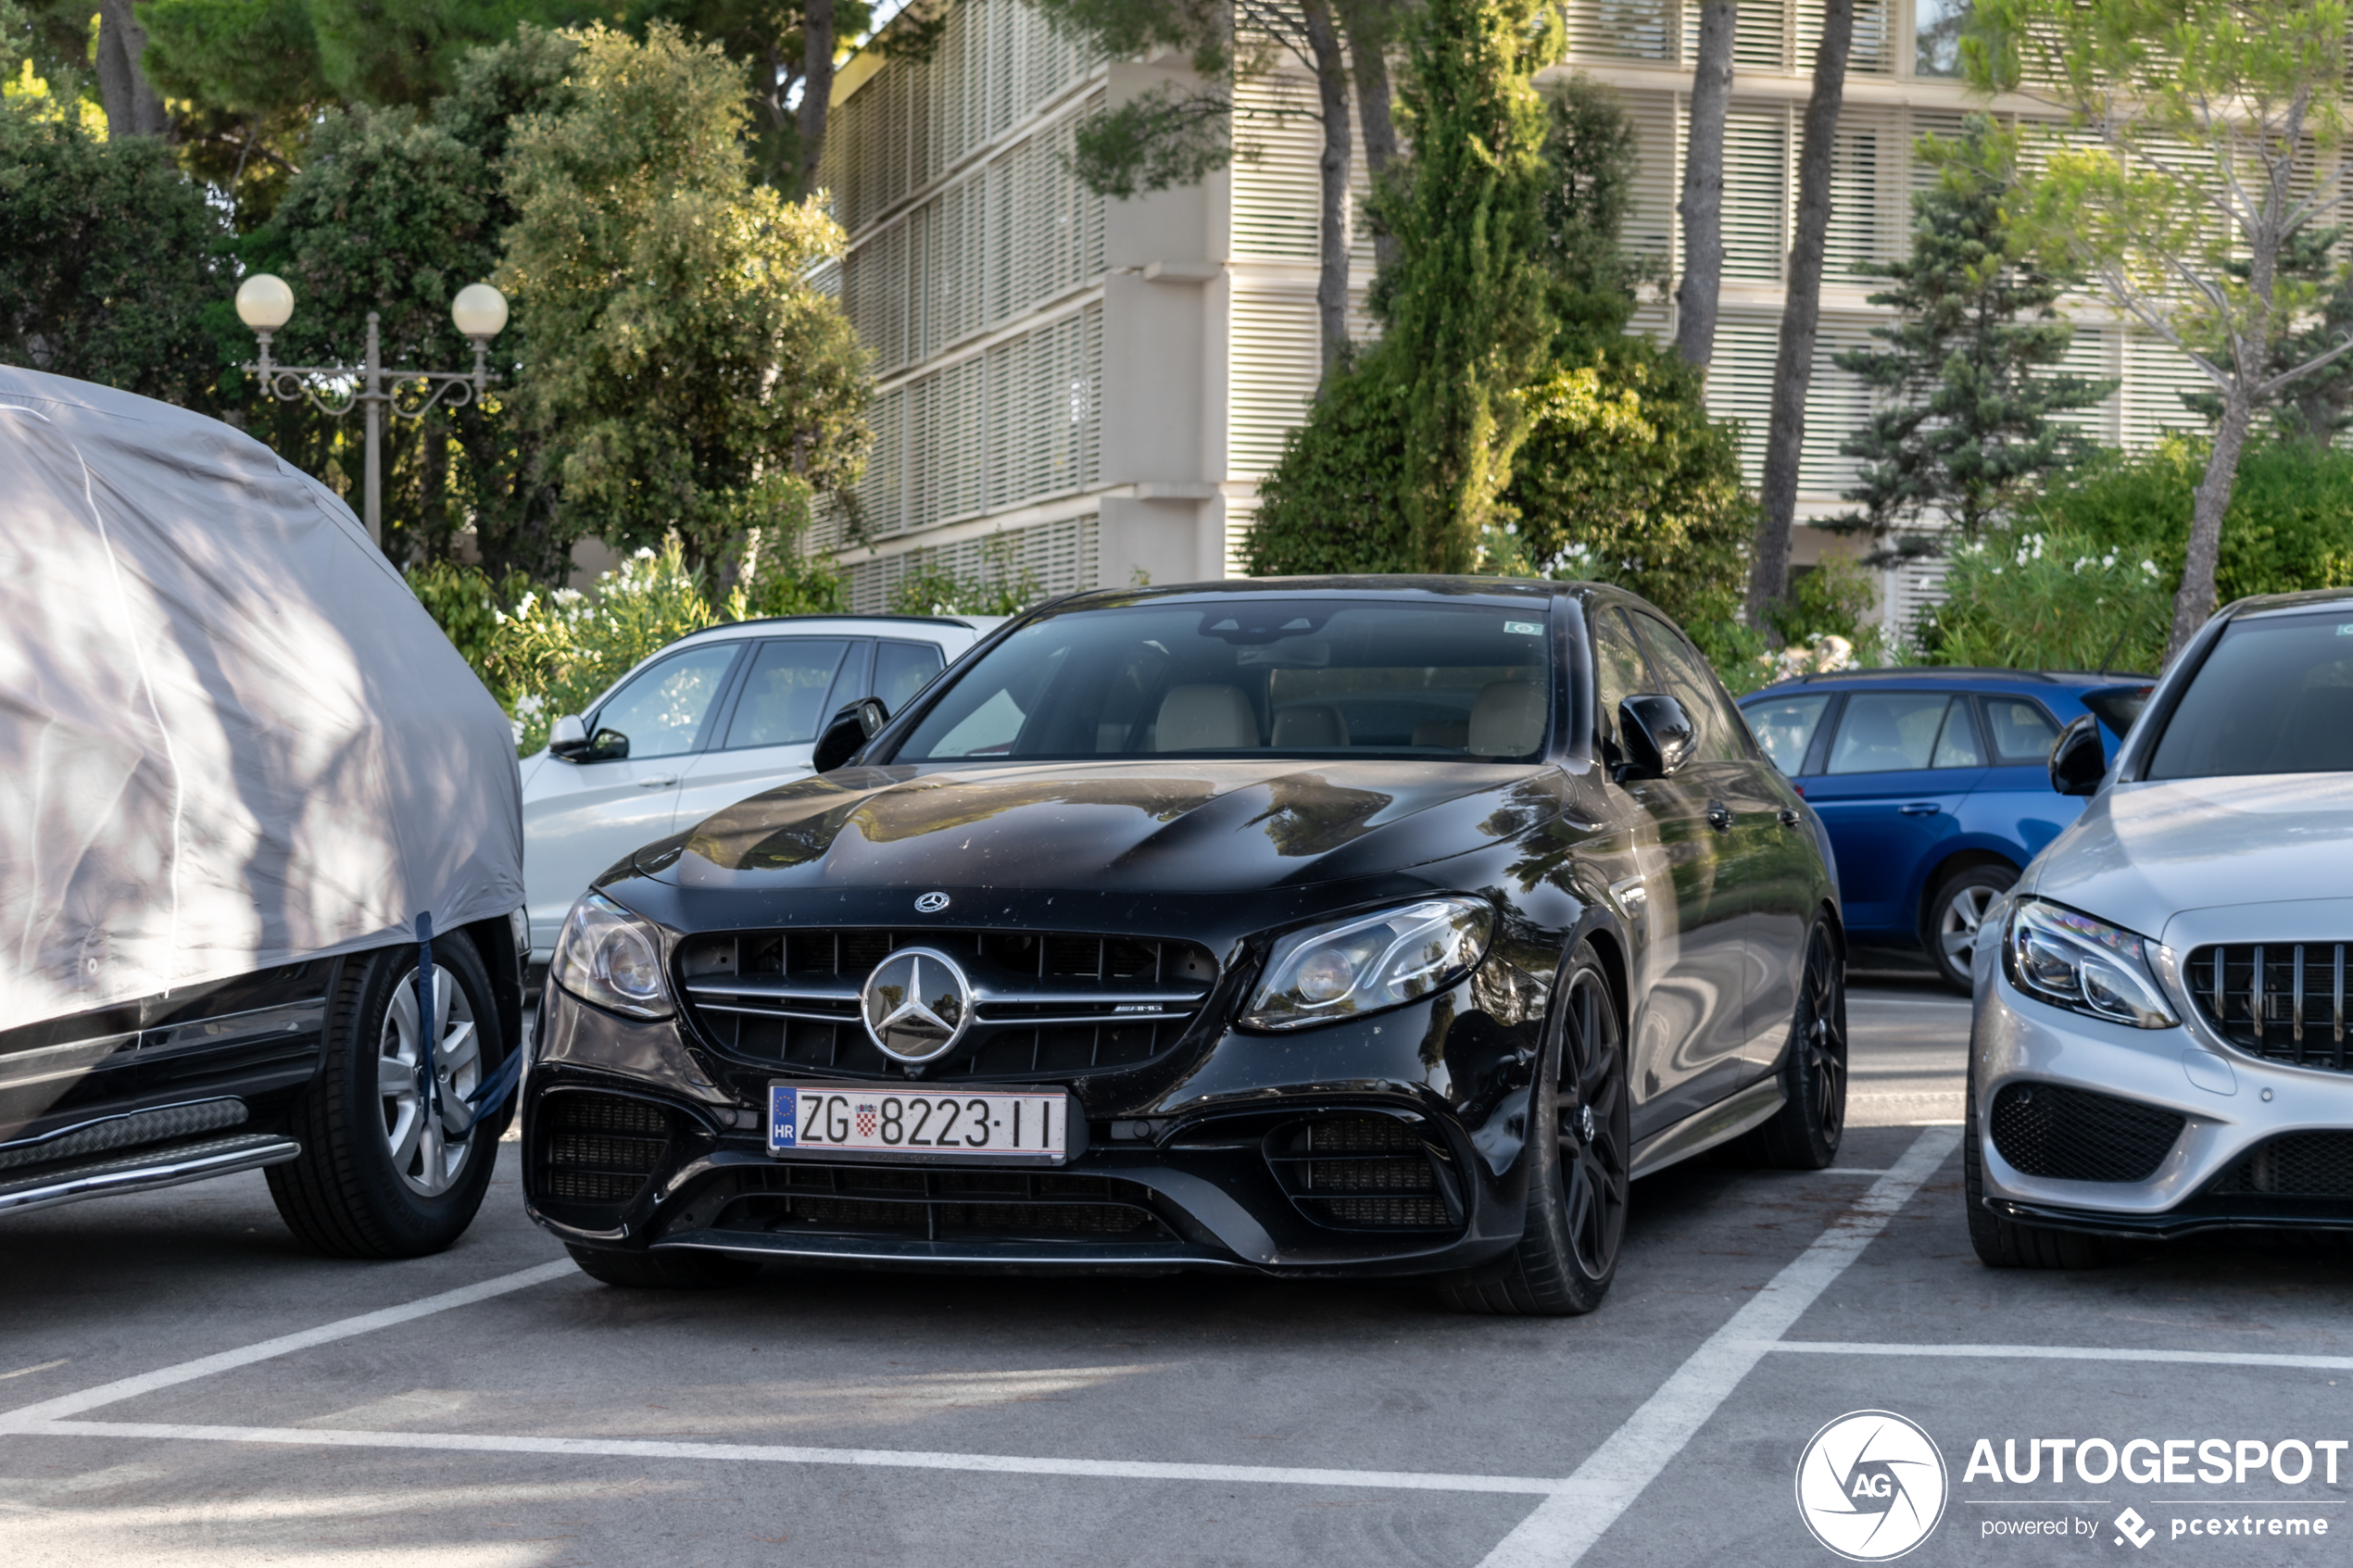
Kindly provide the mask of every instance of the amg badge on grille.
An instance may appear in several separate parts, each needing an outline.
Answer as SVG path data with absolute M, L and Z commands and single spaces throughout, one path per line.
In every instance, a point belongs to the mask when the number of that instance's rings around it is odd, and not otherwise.
M 972 990 L 966 976 L 952 959 L 931 948 L 914 947 L 896 950 L 871 972 L 861 991 L 861 1012 L 868 1035 L 886 1055 L 911 1065 L 936 1060 L 951 1048 L 965 1032 L 973 1014 Z
M 950 896 L 943 892 L 932 891 L 919 896 L 914 902 L 914 907 L 919 913 L 933 913 L 945 909 L 950 903 Z

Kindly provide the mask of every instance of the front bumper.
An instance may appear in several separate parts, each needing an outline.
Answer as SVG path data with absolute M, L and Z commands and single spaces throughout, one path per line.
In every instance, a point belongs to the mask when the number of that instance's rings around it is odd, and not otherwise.
M 2353 1231 L 2353 1179 L 2337 1190 L 2263 1190 L 2274 1151 L 2310 1147 L 2311 1134 L 2353 1152 L 2353 1073 L 2269 1061 L 2234 1049 L 2208 1033 L 2176 997 L 2183 1025 L 2146 1031 L 2106 1022 L 2040 1002 L 2020 993 L 1993 957 L 1980 971 L 1970 1043 L 1969 1079 L 1984 1207 L 2005 1217 L 2034 1225 L 2122 1237 L 2171 1237 L 2208 1230 L 2254 1228 Z M 1994 1110 L 2006 1089 L 2033 1089 L 2048 1084 L 2180 1116 L 2181 1129 L 2151 1173 L 2137 1180 L 2071 1180 L 2027 1173 L 2006 1158 L 1995 1132 Z
M 1541 1018 L 1497 1019 L 1465 985 L 1367 1020 L 1280 1039 L 1227 1035 L 1150 1083 L 1072 1083 L 1087 1117 L 1084 1143 L 1063 1167 L 1033 1172 L 953 1162 L 859 1163 L 767 1153 L 761 1106 L 771 1072 L 720 1056 L 667 1022 L 623 1020 L 547 987 L 522 1113 L 526 1205 L 535 1221 L 571 1244 L 627 1250 L 686 1248 L 846 1267 L 1113 1273 L 1238 1269 L 1289 1275 L 1402 1275 L 1453 1272 L 1491 1260 L 1521 1237 L 1526 1195 L 1522 1155 L 1528 1084 Z M 589 1119 L 639 1151 L 643 1173 L 598 1185 L 567 1164 Z M 1428 1168 L 1428 1185 L 1411 1200 L 1381 1197 L 1397 1170 Z M 1302 1131 L 1335 1127 L 1353 1141 L 1319 1155 Z M 1324 1176 L 1306 1178 L 1303 1140 Z M 891 1085 L 868 1079 L 845 1085 L 870 1093 Z

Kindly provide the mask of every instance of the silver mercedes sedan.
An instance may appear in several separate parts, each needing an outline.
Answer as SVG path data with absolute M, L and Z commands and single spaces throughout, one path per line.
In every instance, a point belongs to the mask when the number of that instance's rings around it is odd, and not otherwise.
M 2111 1239 L 2159 1238 L 2225 1226 L 2353 1231 L 2353 1050 L 2347 1041 L 2347 947 L 2353 945 L 2353 589 L 2243 599 L 2215 617 L 2161 681 L 2104 778 L 2097 738 L 2081 720 L 2055 743 L 2049 767 L 2056 790 L 2094 797 L 2082 815 L 2034 859 L 1987 921 L 2001 941 L 1978 944 L 1965 1147 L 1967 1218 L 1977 1254 L 1992 1267 L 2085 1267 L 2100 1261 Z

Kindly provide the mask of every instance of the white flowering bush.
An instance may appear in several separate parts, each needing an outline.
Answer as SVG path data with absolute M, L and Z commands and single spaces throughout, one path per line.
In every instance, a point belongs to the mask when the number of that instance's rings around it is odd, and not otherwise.
M 1924 613 L 1914 634 L 1929 662 L 2000 668 L 2157 671 L 2160 667 L 2170 618 L 2172 583 L 2158 563 L 2137 550 L 2099 543 L 2081 534 L 2048 529 L 1990 533 L 1956 548 L 1949 558 L 1944 602 Z

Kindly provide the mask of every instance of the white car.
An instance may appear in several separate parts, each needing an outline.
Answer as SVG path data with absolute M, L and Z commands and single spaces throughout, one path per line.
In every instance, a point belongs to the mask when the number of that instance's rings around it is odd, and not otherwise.
M 2353 591 L 2331 591 L 2243 600 L 2218 614 L 2164 676 L 2103 780 L 2097 737 L 2081 719 L 2056 742 L 2049 765 L 2056 788 L 2094 797 L 2082 816 L 2041 853 L 1986 922 L 2002 940 L 1978 945 L 1966 1150 L 1967 1212 L 1976 1251 L 1990 1266 L 2072 1267 L 2099 1261 L 2102 1237 L 2158 1238 L 2223 1227 L 2353 1229 L 2353 1019 L 2348 1019 L 2347 960 L 2353 946 Z
M 677 640 L 635 668 L 580 716 L 578 731 L 560 721 L 552 745 L 522 762 L 526 897 L 533 958 L 545 960 L 574 900 L 601 873 L 633 851 L 752 795 L 811 773 L 813 745 L 830 719 L 848 704 L 873 696 L 894 714 L 936 674 L 971 647 L 1003 618 L 882 617 L 773 618 L 715 626 Z

